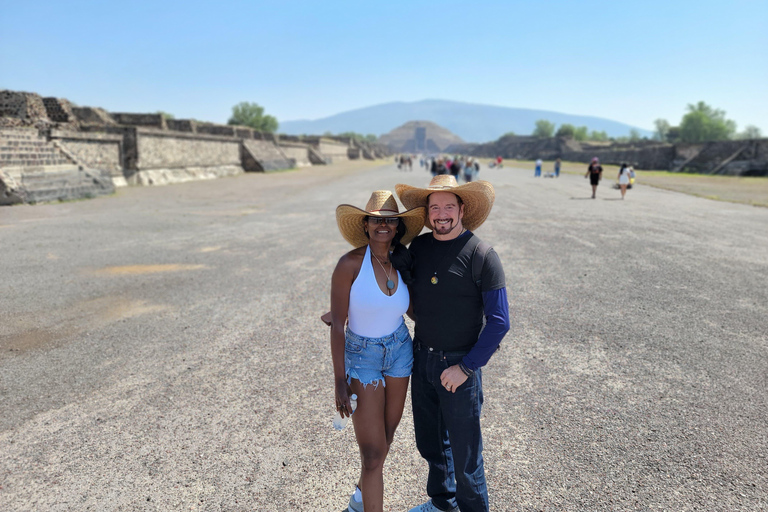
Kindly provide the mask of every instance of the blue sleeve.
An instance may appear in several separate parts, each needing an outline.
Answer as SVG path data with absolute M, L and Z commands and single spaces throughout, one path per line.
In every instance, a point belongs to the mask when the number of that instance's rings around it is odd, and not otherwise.
M 510 328 L 509 310 L 506 287 L 495 290 L 483 292 L 484 312 L 486 323 L 475 345 L 462 361 L 467 368 L 473 371 L 485 366 Z

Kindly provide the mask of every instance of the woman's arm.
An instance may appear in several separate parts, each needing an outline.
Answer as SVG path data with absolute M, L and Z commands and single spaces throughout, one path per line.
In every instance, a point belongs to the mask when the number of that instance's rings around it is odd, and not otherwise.
M 347 254 L 340 259 L 333 273 L 331 287 L 330 340 L 334 377 L 336 407 L 340 409 L 342 416 L 348 416 L 352 409 L 349 398 L 350 390 L 346 378 L 344 355 L 345 355 L 345 328 L 348 314 L 350 290 L 355 276 L 354 260 Z
M 413 309 L 413 301 L 411 297 L 409 304 L 408 310 L 407 310 L 406 314 L 411 320 L 415 322 L 416 320 Z

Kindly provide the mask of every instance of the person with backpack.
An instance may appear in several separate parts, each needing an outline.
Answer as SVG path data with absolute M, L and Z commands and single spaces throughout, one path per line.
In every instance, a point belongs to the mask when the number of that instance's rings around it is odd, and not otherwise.
M 426 189 L 402 184 L 396 185 L 396 193 L 406 208 L 427 207 L 425 226 L 432 231 L 415 238 L 407 251 L 393 252 L 393 263 L 399 268 L 410 268 L 408 275 L 415 322 L 414 355 L 411 394 L 416 444 L 429 469 L 426 491 L 430 499 L 410 512 L 436 512 L 440 511 L 485 512 L 489 510 L 488 492 L 485 478 L 480 420 L 483 399 L 482 382 L 482 367 L 486 365 L 509 329 L 509 312 L 504 271 L 497 253 L 473 233 L 489 216 L 495 196 L 492 185 L 484 180 L 458 185 L 452 175 L 434 177 Z

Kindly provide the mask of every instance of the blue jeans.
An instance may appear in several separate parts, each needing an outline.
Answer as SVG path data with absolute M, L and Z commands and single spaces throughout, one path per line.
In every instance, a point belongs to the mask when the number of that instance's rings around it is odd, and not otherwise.
M 448 510 L 458 505 L 462 512 L 487 512 L 489 508 L 488 495 L 482 453 L 482 438 L 480 428 L 480 416 L 483 399 L 481 370 L 477 370 L 452 394 L 441 385 L 440 376 L 445 369 L 460 362 L 467 352 L 444 352 L 434 351 L 414 342 L 414 361 L 411 390 L 415 435 L 418 450 L 429 466 L 427 492 L 436 508 Z

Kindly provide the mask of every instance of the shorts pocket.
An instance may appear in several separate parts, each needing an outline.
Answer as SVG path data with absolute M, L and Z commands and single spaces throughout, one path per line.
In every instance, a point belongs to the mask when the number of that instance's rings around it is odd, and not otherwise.
M 358 354 L 362 353 L 363 349 L 363 345 L 361 343 L 348 339 L 345 342 L 345 352 L 352 354 Z

